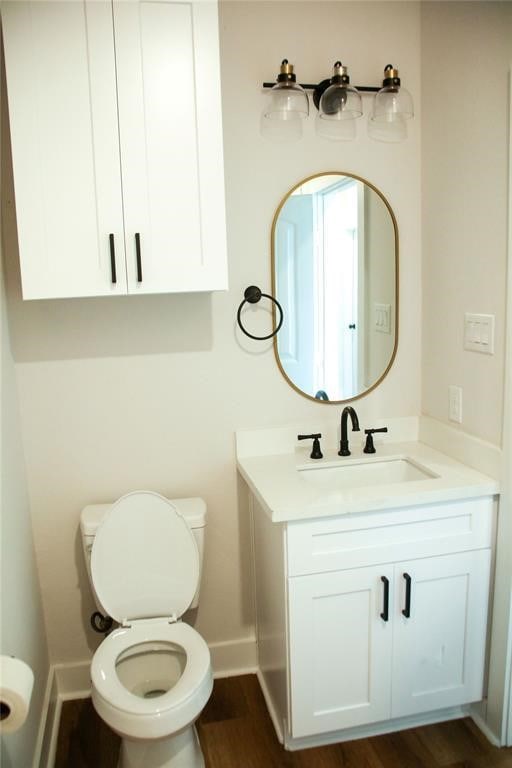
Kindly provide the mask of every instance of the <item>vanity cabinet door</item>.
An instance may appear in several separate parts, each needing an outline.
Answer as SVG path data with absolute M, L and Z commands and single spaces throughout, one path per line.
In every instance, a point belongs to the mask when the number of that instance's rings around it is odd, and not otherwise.
M 289 607 L 291 732 L 294 738 L 312 735 L 390 718 L 391 653 L 392 631 L 392 585 L 393 567 L 388 565 L 292 578 L 288 580 Z M 388 579 L 389 588 L 388 621 L 380 617 L 385 608 L 385 585 L 381 577 Z
M 17 224 L 23 298 L 34 299 L 102 295 L 126 293 L 126 286 L 113 31 L 111 7 L 109 3 L 86 0 L 79 2 L 2 2 L 2 20 L 5 54 Z M 112 274 L 110 235 L 115 236 L 113 245 L 116 259 L 116 283 Z
M 173 0 L 113 0 L 114 20 L 127 263 L 128 293 L 201 291 L 227 288 L 222 132 L 217 7 L 216 2 L 177 2 Z
M 483 689 L 490 572 L 490 550 L 486 549 L 399 563 L 395 567 L 395 595 L 392 690 L 392 717 L 399 717 L 480 700 L 483 695 Z M 405 617 L 402 612 L 406 607 L 407 580 L 410 579 L 410 617 Z

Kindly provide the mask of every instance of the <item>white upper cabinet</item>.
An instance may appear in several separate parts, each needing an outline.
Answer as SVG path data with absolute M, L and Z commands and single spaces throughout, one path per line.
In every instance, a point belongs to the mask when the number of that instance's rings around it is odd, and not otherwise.
M 68 2 L 20 2 L 3 2 L 2 8 L 23 297 L 38 298 L 218 290 L 227 288 L 227 272 L 217 7 L 214 1 L 190 2 L 131 0 Z

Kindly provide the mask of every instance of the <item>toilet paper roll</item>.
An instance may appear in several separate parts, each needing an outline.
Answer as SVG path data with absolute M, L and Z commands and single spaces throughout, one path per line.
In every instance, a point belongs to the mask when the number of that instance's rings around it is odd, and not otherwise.
M 26 719 L 29 709 L 34 680 L 32 669 L 24 662 L 14 657 L 0 656 L 0 733 L 7 733 L 17 730 L 22 726 Z

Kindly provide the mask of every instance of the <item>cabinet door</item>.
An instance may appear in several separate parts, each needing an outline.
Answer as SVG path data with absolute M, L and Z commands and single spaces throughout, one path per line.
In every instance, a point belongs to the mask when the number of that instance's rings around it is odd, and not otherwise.
M 216 2 L 177 2 L 173 0 L 114 0 L 114 16 L 127 264 L 129 292 L 147 293 L 213 290 L 227 288 L 224 195 L 217 6 Z
M 482 699 L 483 689 L 490 566 L 490 550 L 480 550 L 400 563 L 395 566 L 395 580 L 396 588 L 394 626 L 392 716 L 396 717 L 453 706 Z M 406 606 L 406 579 L 404 575 L 410 576 L 410 617 L 404 616 L 402 612 Z
M 391 655 L 392 625 L 392 594 L 389 595 L 389 622 L 382 619 L 385 585 L 381 579 L 387 577 L 391 591 L 392 566 L 377 566 L 346 571 L 292 578 L 288 579 L 289 605 L 291 731 L 293 737 L 301 737 L 387 719 L 390 715 Z
M 51 298 L 126 293 L 125 267 L 112 14 L 110 2 L 90 0 L 78 2 L 22 2 L 2 2 L 2 12 L 22 286 L 24 299 Z M 113 282 L 111 268 L 110 234 L 114 235 L 117 282 Z

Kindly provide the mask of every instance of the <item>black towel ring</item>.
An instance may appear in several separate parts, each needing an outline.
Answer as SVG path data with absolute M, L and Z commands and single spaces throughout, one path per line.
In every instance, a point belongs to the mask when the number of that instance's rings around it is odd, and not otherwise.
M 244 292 L 244 299 L 238 307 L 237 318 L 238 325 L 244 334 L 249 337 L 256 340 L 266 340 L 271 338 L 277 334 L 283 324 L 284 314 L 280 303 L 271 295 L 264 293 L 256 286 L 248 286 Z M 243 327 L 241 320 L 241 313 L 245 303 L 255 304 L 263 297 L 267 298 L 274 303 L 279 311 L 280 315 L 279 321 L 276 328 L 270 334 L 263 336 L 257 336 L 250 333 Z

